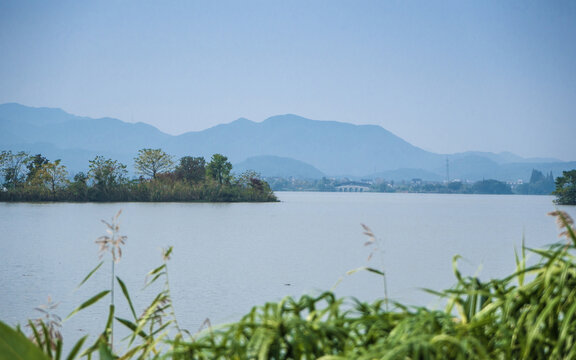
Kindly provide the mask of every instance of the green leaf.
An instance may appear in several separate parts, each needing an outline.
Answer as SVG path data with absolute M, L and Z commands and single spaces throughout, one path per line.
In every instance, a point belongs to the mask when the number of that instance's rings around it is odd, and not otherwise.
M 366 267 L 361 267 L 359 268 L 353 269 L 346 272 L 346 275 L 351 275 L 357 272 L 366 270 Z
M 110 336 L 113 332 L 113 323 L 115 308 L 113 304 L 110 304 L 109 308 L 109 312 L 108 319 L 106 325 L 106 333 L 108 337 L 108 331 L 110 331 Z
M 88 300 L 86 301 L 74 310 L 67 316 L 65 320 L 69 319 L 72 316 L 83 309 L 88 307 L 92 305 L 98 301 L 109 293 L 110 293 L 110 290 L 106 290 L 99 293 Z
M 459 283 L 463 283 L 464 281 L 460 272 L 458 269 L 457 264 L 458 260 L 462 258 L 460 255 L 456 255 L 454 256 L 453 257 L 452 263 L 453 271 L 454 273 L 459 282 Z
M 160 333 L 165 329 L 172 324 L 172 321 L 168 321 L 165 323 L 149 335 L 151 335 L 154 339 L 154 335 L 155 336 Z
M 138 328 L 136 324 L 128 320 L 116 317 L 115 319 L 128 328 L 134 333 L 137 329 Z M 136 335 L 142 336 L 140 337 L 145 338 L 148 336 L 144 331 L 139 331 L 140 332 Z
M 163 270 L 166 266 L 165 264 L 162 265 L 154 269 L 147 274 L 147 276 L 151 276 L 156 274 Z
M 56 343 L 56 352 L 54 358 L 56 360 L 60 360 L 62 352 L 63 341 L 60 339 L 58 339 Z
M 34 339 L 38 345 L 42 343 L 42 338 L 41 340 L 40 334 L 37 329 L 36 326 L 32 320 L 28 320 L 28 325 L 32 331 L 33 333 Z
M 161 273 L 156 274 L 152 280 L 150 280 L 146 286 L 148 286 L 154 283 L 157 279 L 166 274 L 165 272 L 161 272 Z
M 544 322 L 547 318 L 549 314 L 557 306 L 561 299 L 557 297 L 550 300 L 547 305 L 538 315 L 536 319 L 535 323 L 531 324 L 531 327 L 527 335 L 527 341 L 524 347 L 524 358 L 529 358 L 529 354 L 532 349 L 532 343 L 537 336 L 540 331 L 540 324 Z
M 126 299 L 128 303 L 133 316 L 135 320 L 137 320 L 137 316 L 133 306 L 133 304 L 129 295 L 129 293 L 126 286 L 122 280 L 117 276 L 116 278 Z
M 147 274 L 147 280 L 144 288 L 146 288 L 152 284 L 160 277 L 166 273 L 162 270 L 166 270 L 166 264 L 164 264 L 154 269 Z M 151 279 L 150 281 L 150 277 L 154 277 Z
M 49 331 L 44 321 L 43 323 L 43 320 L 40 324 L 42 329 L 42 333 L 44 337 L 44 345 L 45 349 L 44 350 L 47 355 L 51 358 L 53 358 L 52 354 L 51 343 L 50 339 L 49 338 Z
M 104 341 L 100 341 L 99 348 L 99 350 L 100 360 L 115 360 L 115 358 L 110 348 L 106 342 Z
M 76 356 L 77 354 L 80 350 L 82 346 L 86 339 L 87 339 L 88 335 L 85 335 L 85 336 L 80 339 L 79 339 L 70 352 L 66 359 L 67 360 L 73 360 Z
M 385 273 L 379 270 L 372 268 L 367 267 L 365 270 L 369 272 L 370 272 L 383 276 L 385 276 Z
M 164 252 L 163 257 L 168 259 L 171 254 L 173 250 L 173 246 L 171 246 L 166 250 Z
M 90 272 L 82 281 L 77 287 L 78 288 L 82 286 L 98 269 L 102 266 L 104 262 L 102 261 L 91 271 Z
M 18 332 L 14 329 L 0 321 L 0 360 L 49 360 L 49 357 L 42 352 L 38 347 L 21 333 Z

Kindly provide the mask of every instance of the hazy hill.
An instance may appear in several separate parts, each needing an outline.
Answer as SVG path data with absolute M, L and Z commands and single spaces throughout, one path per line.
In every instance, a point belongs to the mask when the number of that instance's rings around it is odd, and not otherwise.
M 133 124 L 110 118 L 93 119 L 69 114 L 59 109 L 29 107 L 18 104 L 11 103 L 0 105 L 0 149 L 7 149 L 15 151 L 21 150 L 43 154 L 51 159 L 62 159 L 72 173 L 88 169 L 88 161 L 98 155 L 113 158 L 130 165 L 138 149 L 149 147 L 162 147 L 163 143 L 171 137 L 152 126 L 142 123 Z
M 60 158 L 72 172 L 87 169 L 89 160 L 98 155 L 114 158 L 132 167 L 133 159 L 140 148 L 160 148 L 177 157 L 186 155 L 203 156 L 208 160 L 213 153 L 223 153 L 240 169 L 252 167 L 263 173 L 308 177 L 334 176 L 400 178 L 420 177 L 426 180 L 445 180 L 447 173 L 445 160 L 449 160 L 449 175 L 450 179 L 474 180 L 489 178 L 504 180 L 528 179 L 533 168 L 546 172 L 553 171 L 555 175 L 560 175 L 561 171 L 576 168 L 576 163 L 559 162 L 553 159 L 526 159 L 510 153 L 467 152 L 451 155 L 444 155 L 428 152 L 412 145 L 381 127 L 373 125 L 356 125 L 340 122 L 311 120 L 295 115 L 278 115 L 259 123 L 242 118 L 227 124 L 218 125 L 203 131 L 191 132 L 176 136 L 165 134 L 154 127 L 143 123 L 133 124 L 110 118 L 93 119 L 69 114 L 59 109 L 29 107 L 17 104 L 2 104 L 0 108 L 0 149 L 21 150 L 44 154 L 50 159 Z
M 454 160 L 458 160 L 472 156 L 480 158 L 485 158 L 495 162 L 499 164 L 514 163 L 541 163 L 560 162 L 560 160 L 551 158 L 524 158 L 509 152 L 493 153 L 488 152 L 470 151 L 461 153 L 457 153 L 450 155 L 450 159 Z
M 171 137 L 152 126 L 142 123 L 131 124 L 112 118 L 105 118 L 95 119 L 71 115 L 59 109 L 43 108 L 32 108 L 17 104 L 5 104 L 0 106 L 0 141 L 4 144 L 25 144 L 48 143 L 62 149 L 79 149 L 91 151 L 102 151 L 120 153 L 131 153 L 136 149 L 147 147 L 158 147 Z
M 200 153 L 207 155 L 216 152 L 227 154 L 234 163 L 254 156 L 271 155 L 290 158 L 308 163 L 326 174 L 361 176 L 367 174 L 404 167 L 417 168 L 432 168 L 442 165 L 443 156 L 427 152 L 410 144 L 379 126 L 369 125 L 355 125 L 331 121 L 318 121 L 306 119 L 295 115 L 282 115 L 272 117 L 260 123 L 256 123 L 245 119 L 240 119 L 229 124 L 216 126 L 201 132 L 194 132 L 183 134 L 167 144 L 167 149 L 175 154 Z

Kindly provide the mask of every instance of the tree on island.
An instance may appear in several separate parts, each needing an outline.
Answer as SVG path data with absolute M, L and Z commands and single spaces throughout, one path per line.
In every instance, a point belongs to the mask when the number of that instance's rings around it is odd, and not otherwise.
M 177 178 L 182 179 L 186 181 L 195 183 L 204 181 L 206 173 L 206 163 L 204 157 L 199 157 L 185 156 L 180 159 L 179 164 L 174 171 Z
M 30 157 L 26 166 L 28 170 L 27 178 L 27 182 L 33 182 L 38 172 L 42 169 L 43 165 L 47 164 L 49 163 L 48 159 L 41 154 L 37 154 L 35 155 Z
M 4 181 L 3 185 L 7 188 L 14 188 L 19 185 L 24 183 L 26 179 L 27 167 L 26 167 L 30 160 L 29 154 L 27 152 L 21 151 L 17 153 L 12 153 L 12 151 L 2 151 L 0 154 L 0 171 L 4 177 Z
M 97 156 L 89 162 L 88 178 L 92 181 L 93 185 L 90 189 L 92 193 L 91 197 L 95 200 L 107 200 L 112 192 L 128 182 L 126 166 L 118 161 L 110 159 L 106 159 L 101 156 Z
M 65 166 L 60 164 L 61 160 L 59 159 L 52 162 L 47 162 L 42 164 L 39 170 L 36 171 L 36 176 L 41 184 L 47 187 L 51 192 L 54 197 L 57 190 L 67 185 L 69 181 L 68 180 L 68 172 Z
M 576 205 L 576 168 L 575 170 L 563 171 L 563 175 L 557 178 L 555 184 L 556 184 L 556 188 L 553 194 L 556 195 L 556 203 L 562 205 Z
M 155 179 L 157 174 L 159 173 L 172 171 L 174 167 L 174 163 L 171 156 L 160 149 L 142 149 L 138 151 L 138 156 L 134 159 L 137 172 L 145 176 Z
M 70 194 L 71 199 L 78 201 L 88 201 L 88 182 L 89 178 L 88 175 L 83 172 L 79 172 L 73 176 L 73 182 L 69 183 L 68 190 Z
M 231 177 L 230 175 L 232 168 L 232 164 L 228 160 L 226 156 L 219 154 L 214 154 L 211 159 L 211 162 L 207 166 L 207 175 L 211 178 L 218 182 L 220 185 L 229 183 Z
M 201 157 L 186 156 L 181 159 L 178 166 L 174 169 L 171 157 L 159 149 L 143 149 L 135 159 L 141 174 L 149 176 L 152 180 L 142 177 L 129 180 L 127 166 L 115 160 L 97 156 L 89 162 L 89 169 L 87 173 L 77 173 L 72 180 L 68 178 L 67 170 L 60 160 L 50 161 L 40 154 L 32 156 L 25 152 L 0 151 L 0 201 L 183 201 L 224 201 L 228 202 L 245 201 L 277 201 L 268 184 L 253 172 L 247 172 L 237 178 L 231 174 L 232 165 L 225 156 L 216 153 L 209 164 Z

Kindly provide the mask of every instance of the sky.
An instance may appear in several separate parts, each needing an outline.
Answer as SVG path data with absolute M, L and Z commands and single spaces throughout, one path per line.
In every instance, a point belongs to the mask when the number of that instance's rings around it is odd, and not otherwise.
M 271 116 L 290 113 L 313 119 L 379 125 L 420 148 L 442 154 L 470 151 L 510 152 L 527 157 L 550 157 L 576 161 L 576 0 L 447 1 L 371 0 L 245 0 L 229 1 L 207 0 L 103 0 L 99 1 L 55 0 L 0 0 L 0 103 L 15 102 L 28 106 L 60 108 L 72 114 L 96 118 L 112 117 L 131 122 L 146 122 L 171 135 L 201 130 L 242 117 L 259 122 Z

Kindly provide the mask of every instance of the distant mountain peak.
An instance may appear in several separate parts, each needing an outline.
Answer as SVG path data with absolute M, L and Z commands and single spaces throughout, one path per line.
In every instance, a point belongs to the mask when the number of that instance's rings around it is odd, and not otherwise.
M 242 117 L 241 117 L 232 122 L 232 123 L 247 124 L 255 123 L 255 122 L 246 118 Z
M 257 123 L 253 121 L 243 117 L 242 117 L 230 122 L 216 125 L 205 130 L 203 131 L 212 131 L 225 129 L 229 127 L 237 128 L 241 127 L 250 126 L 257 124 Z M 198 133 L 196 132 L 188 132 L 181 135 L 185 135 L 191 133 Z
M 302 116 L 290 113 L 286 113 L 288 114 L 280 114 L 269 117 L 267 120 L 286 120 L 295 119 L 308 120 L 312 120 Z
M 311 119 L 301 116 L 293 114 L 285 114 L 283 115 L 278 115 L 270 117 L 263 121 L 261 124 L 277 126 L 288 127 L 292 126 L 299 127 L 305 127 L 311 125 L 323 127 L 334 126 L 341 128 L 343 127 L 352 128 L 357 128 L 365 125 L 359 125 L 337 121 L 329 120 L 319 120 Z

